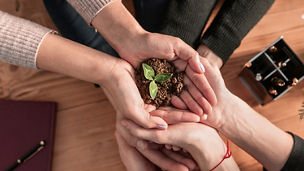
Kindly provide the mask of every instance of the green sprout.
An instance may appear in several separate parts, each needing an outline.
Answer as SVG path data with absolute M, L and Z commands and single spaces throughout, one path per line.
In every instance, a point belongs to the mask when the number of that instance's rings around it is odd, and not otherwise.
M 142 65 L 144 73 L 145 78 L 151 81 L 149 85 L 149 90 L 151 98 L 154 100 L 157 94 L 158 90 L 158 88 L 156 82 L 162 83 L 160 82 L 165 82 L 171 78 L 173 74 L 171 73 L 165 73 L 159 74 L 155 76 L 155 72 L 154 72 L 153 68 L 148 65 L 144 63 Z

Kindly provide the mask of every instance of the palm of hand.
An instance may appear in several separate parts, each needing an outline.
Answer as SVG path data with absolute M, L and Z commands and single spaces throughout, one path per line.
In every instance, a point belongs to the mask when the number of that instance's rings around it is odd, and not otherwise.
M 156 108 L 152 106 L 146 106 L 143 101 L 135 83 L 134 76 L 134 70 L 131 65 L 123 60 L 119 60 L 115 67 L 114 65 L 113 78 L 107 84 L 103 86 L 103 89 L 108 98 L 113 105 L 119 115 L 117 115 L 117 119 L 122 120 L 120 119 L 126 118 L 130 119 L 134 121 L 138 124 L 143 126 L 146 128 L 154 128 L 160 125 L 167 125 L 165 121 L 158 117 L 150 116 L 149 111 L 146 111 L 147 107 L 152 110 Z
M 206 69 L 205 75 L 211 87 L 214 91 L 218 100 L 218 104 L 217 105 L 213 107 L 212 113 L 209 115 L 207 120 L 202 120 L 202 123 L 209 125 L 217 129 L 218 128 L 222 125 L 224 121 L 222 113 L 226 113 L 222 111 L 231 108 L 228 106 L 226 106 L 226 102 L 229 101 L 233 100 L 232 97 L 233 97 L 230 91 L 226 88 L 224 80 L 219 69 L 217 65 L 212 65 L 203 57 L 199 58 L 204 65 Z M 205 54 L 212 55 L 216 56 L 212 51 L 206 48 L 205 50 L 210 52 L 205 52 Z

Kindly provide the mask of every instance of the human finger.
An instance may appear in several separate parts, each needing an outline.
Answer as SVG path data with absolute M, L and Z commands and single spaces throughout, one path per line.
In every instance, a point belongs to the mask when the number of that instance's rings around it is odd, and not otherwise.
M 138 110 L 138 112 L 129 112 L 129 115 L 128 113 L 127 117 L 135 122 L 141 126 L 145 128 L 152 128 L 163 129 L 167 129 L 167 124 L 162 118 L 155 116 L 151 116 L 150 113 L 145 110 L 144 107 L 143 108 Z
M 216 96 L 206 77 L 204 74 L 200 74 L 196 73 L 189 67 L 186 68 L 186 73 L 188 77 L 206 98 L 211 105 L 211 106 L 215 106 L 217 102 Z
M 166 121 L 168 125 L 169 124 L 174 124 L 182 122 L 199 122 L 200 118 L 199 116 L 194 113 L 185 110 L 181 110 L 170 107 L 162 107 L 158 109 L 150 112 L 150 113 L 152 116 L 156 116 L 160 117 Z
M 193 83 L 187 76 L 184 78 L 184 82 L 187 87 L 188 92 L 190 93 L 193 98 L 202 108 L 204 112 L 204 113 L 209 114 L 212 112 L 212 108 L 208 101 L 207 100 L 204 96 Z
M 174 49 L 175 55 L 179 57 L 181 59 L 185 61 L 186 61 L 193 70 L 198 73 L 204 73 L 205 70 L 204 69 L 203 65 L 200 63 L 198 51 L 197 53 L 195 50 L 180 39 L 176 39 L 174 43 Z
M 119 151 L 120 156 L 123 163 L 128 171 L 155 171 L 156 169 L 154 165 L 148 160 L 141 155 L 135 148 L 127 144 L 123 137 L 117 132 L 115 132 L 115 137 L 118 145 Z
M 181 94 L 180 96 L 183 101 L 191 111 L 200 116 L 202 116 L 204 111 L 203 110 L 199 104 L 194 100 L 187 90 L 184 90 Z
M 124 119 L 120 122 L 123 127 L 126 128 L 129 133 L 137 138 L 146 140 L 154 142 L 160 144 L 171 144 L 171 143 L 167 141 L 166 131 L 162 130 L 152 129 L 146 129 L 139 126 L 134 123 L 133 121 Z
M 178 162 L 179 162 L 185 165 L 190 169 L 188 170 L 194 170 L 197 166 L 195 162 L 193 160 L 183 156 L 177 153 L 163 148 L 162 151 L 165 154 L 169 157 L 173 159 Z
M 151 161 L 153 163 L 159 167 L 163 170 L 176 171 L 189 171 L 188 167 L 181 163 L 170 158 L 164 154 L 160 151 L 159 150 L 143 149 L 145 150 L 139 149 L 138 151 Z
M 172 96 L 171 100 L 171 104 L 175 107 L 179 109 L 185 110 L 189 108 L 187 106 L 182 100 L 181 98 L 180 100 L 180 98 L 176 96 Z

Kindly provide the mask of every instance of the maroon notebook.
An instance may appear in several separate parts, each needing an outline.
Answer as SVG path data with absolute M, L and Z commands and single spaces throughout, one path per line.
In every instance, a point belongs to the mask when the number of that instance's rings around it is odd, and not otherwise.
M 18 171 L 51 171 L 52 151 L 53 149 L 56 107 L 56 103 L 52 102 L 38 102 L 20 101 L 0 100 L 0 171 L 4 170 L 11 166 L 19 158 L 26 154 L 42 140 L 44 140 L 46 144 L 44 148 L 30 159 L 18 166 L 15 170 Z

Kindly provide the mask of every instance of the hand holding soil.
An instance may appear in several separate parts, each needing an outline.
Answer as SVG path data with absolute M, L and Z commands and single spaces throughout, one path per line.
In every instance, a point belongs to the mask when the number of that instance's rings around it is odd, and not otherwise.
M 203 114 L 210 114 L 212 110 L 212 106 L 216 105 L 216 98 L 214 92 L 210 86 L 207 80 L 203 74 L 199 74 L 194 72 L 190 67 L 188 67 L 187 63 L 181 60 L 173 62 L 174 64 L 166 60 L 162 59 L 150 59 L 143 62 L 140 67 L 137 68 L 136 73 L 136 80 L 137 86 L 143 99 L 146 104 L 152 104 L 158 107 L 171 105 L 171 101 L 174 107 L 182 109 L 189 109 L 200 116 L 203 116 Z M 184 72 L 177 72 L 182 71 Z
M 144 62 L 143 62 L 141 66 L 137 69 L 136 76 L 137 85 L 139 89 L 141 95 L 145 103 L 150 104 L 155 104 L 157 107 L 170 105 L 170 102 L 173 95 L 179 96 L 181 93 L 184 87 L 183 81 L 184 77 L 184 72 L 177 72 L 173 64 L 163 59 L 150 59 Z

